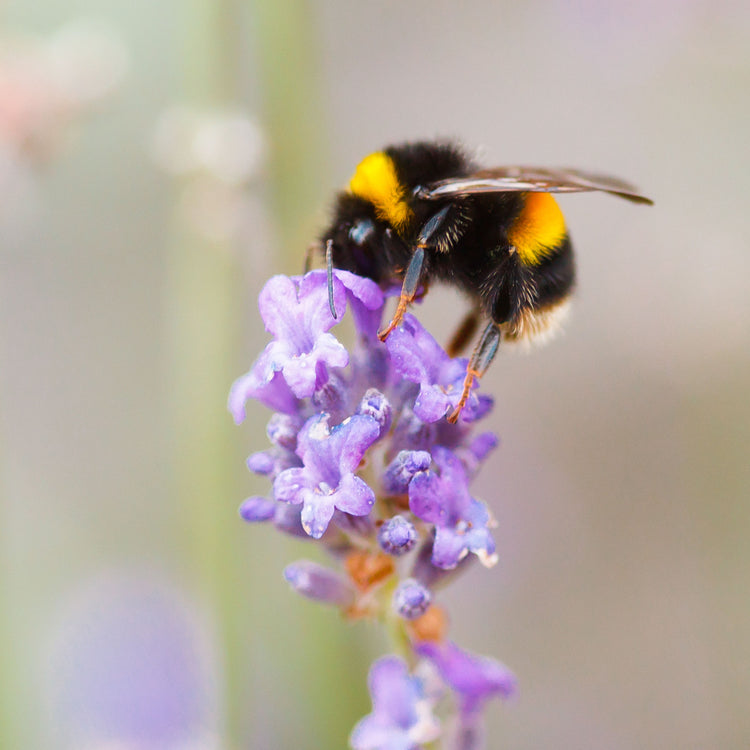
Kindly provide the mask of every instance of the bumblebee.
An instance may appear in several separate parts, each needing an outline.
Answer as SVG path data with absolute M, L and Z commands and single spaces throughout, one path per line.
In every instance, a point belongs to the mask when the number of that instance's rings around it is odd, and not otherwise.
M 474 379 L 482 376 L 492 362 L 501 341 L 538 341 L 556 330 L 565 312 L 576 280 L 573 251 L 564 218 L 553 193 L 601 191 L 638 203 L 652 204 L 632 186 L 617 178 L 574 170 L 527 167 L 501 167 L 481 169 L 453 142 L 409 142 L 369 154 L 357 167 L 346 189 L 337 195 L 332 222 L 320 239 L 328 270 L 330 307 L 334 318 L 332 267 L 348 270 L 385 286 L 399 280 L 403 286 L 392 321 L 378 334 L 382 341 L 399 325 L 410 303 L 434 281 L 449 283 L 466 293 L 473 305 L 446 348 L 453 357 L 467 344 L 483 318 L 487 322 L 470 358 L 460 401 L 448 419 L 455 423 L 470 394 Z

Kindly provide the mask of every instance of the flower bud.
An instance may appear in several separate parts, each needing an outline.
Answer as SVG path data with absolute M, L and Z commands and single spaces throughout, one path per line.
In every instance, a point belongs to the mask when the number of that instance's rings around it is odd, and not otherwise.
M 393 597 L 393 604 L 394 608 L 399 615 L 404 618 L 410 620 L 416 619 L 425 613 L 431 604 L 432 598 L 431 592 L 423 585 L 415 579 L 406 579 L 397 588 Z
M 416 529 L 412 523 L 400 515 L 398 515 L 385 521 L 380 528 L 378 534 L 378 542 L 381 548 L 387 553 L 396 556 L 403 555 L 413 548 L 418 538 L 418 534 Z
M 285 567 L 284 576 L 296 592 L 306 597 L 323 603 L 344 606 L 351 604 L 354 598 L 354 590 L 346 578 L 323 566 L 308 560 L 302 560 Z

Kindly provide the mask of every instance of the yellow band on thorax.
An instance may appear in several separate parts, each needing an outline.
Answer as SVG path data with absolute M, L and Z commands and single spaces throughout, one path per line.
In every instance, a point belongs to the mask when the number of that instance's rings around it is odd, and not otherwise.
M 526 265 L 537 265 L 552 254 L 555 249 L 559 248 L 566 235 L 566 229 L 563 215 L 555 199 L 549 193 L 534 192 L 526 194 L 524 207 L 508 232 L 508 240 L 518 253 L 520 260 Z
M 372 203 L 379 218 L 388 222 L 398 231 L 403 229 L 412 218 L 412 212 L 406 201 L 406 190 L 399 180 L 393 160 L 383 152 L 375 152 L 366 157 L 357 167 L 354 174 L 349 183 L 349 189 L 351 193 Z

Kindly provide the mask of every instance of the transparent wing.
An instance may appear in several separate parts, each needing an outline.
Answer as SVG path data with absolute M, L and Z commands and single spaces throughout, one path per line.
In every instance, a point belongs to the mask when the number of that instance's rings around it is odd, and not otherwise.
M 418 197 L 428 199 L 436 199 L 455 196 L 489 193 L 510 192 L 539 192 L 556 193 L 600 191 L 612 194 L 637 203 L 652 205 L 653 201 L 639 193 L 635 187 L 617 177 L 590 173 L 574 169 L 563 169 L 521 166 L 510 166 L 485 169 L 461 178 L 454 178 L 428 184 L 420 189 Z

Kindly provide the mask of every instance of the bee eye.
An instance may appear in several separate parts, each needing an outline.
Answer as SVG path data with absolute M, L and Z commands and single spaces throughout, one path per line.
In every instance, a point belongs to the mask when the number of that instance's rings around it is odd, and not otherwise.
M 363 219 L 355 222 L 349 231 L 349 237 L 355 244 L 360 245 L 364 244 L 373 233 L 375 229 L 374 223 L 369 219 Z

